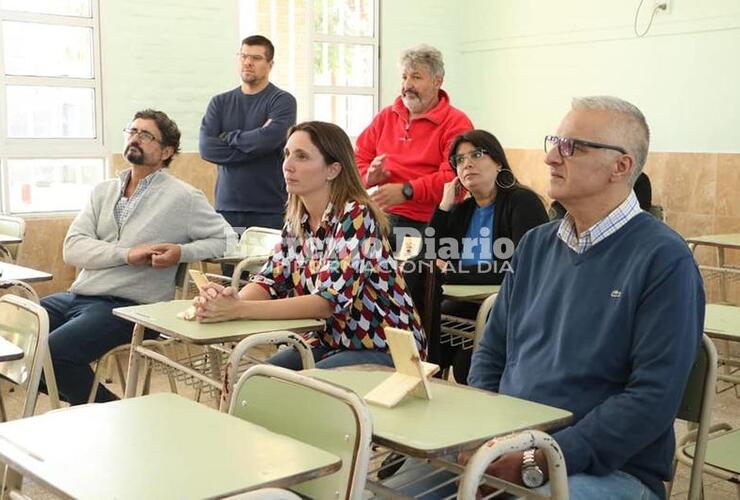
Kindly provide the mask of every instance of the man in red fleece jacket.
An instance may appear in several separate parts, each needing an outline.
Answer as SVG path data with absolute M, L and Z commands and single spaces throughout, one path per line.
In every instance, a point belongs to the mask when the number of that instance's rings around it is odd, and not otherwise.
M 465 113 L 451 105 L 447 93 L 441 89 L 444 76 L 444 66 L 441 51 L 427 45 L 421 45 L 403 52 L 400 59 L 401 77 L 401 94 L 392 105 L 382 109 L 357 139 L 355 155 L 361 176 L 367 189 L 377 186 L 371 197 L 389 214 L 394 236 L 401 240 L 403 232 L 396 232 L 397 228 L 414 228 L 422 233 L 441 199 L 444 184 L 455 178 L 447 160 L 452 140 L 459 134 L 473 128 L 472 123 Z

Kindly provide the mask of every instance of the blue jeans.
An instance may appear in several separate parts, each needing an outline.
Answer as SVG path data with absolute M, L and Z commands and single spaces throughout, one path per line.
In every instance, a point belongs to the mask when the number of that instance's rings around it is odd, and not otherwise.
M 588 500 L 592 499 L 615 500 L 659 500 L 658 496 L 642 482 L 635 477 L 622 471 L 616 471 L 604 476 L 598 476 L 582 473 L 568 476 L 569 496 L 570 500 Z M 536 490 L 543 494 L 549 494 L 549 484 Z
M 110 349 L 130 342 L 133 328 L 133 323 L 114 316 L 111 312 L 113 308 L 136 305 L 134 301 L 112 296 L 86 296 L 65 292 L 51 295 L 42 299 L 41 304 L 46 310 L 49 316 L 49 348 L 56 377 L 60 398 L 74 405 L 83 404 L 87 402 L 94 378 L 90 363 L 97 360 Z M 101 384 L 98 388 L 95 401 L 99 403 L 119 399 Z M 145 337 L 151 338 L 156 337 L 156 333 L 148 331 Z
M 325 346 L 320 345 L 311 349 L 317 368 L 329 369 L 344 366 L 364 364 L 378 364 L 386 366 L 393 367 L 392 359 L 389 354 L 381 351 L 368 349 L 362 350 L 331 349 Z M 269 359 L 268 363 L 293 370 L 300 370 L 303 368 L 298 350 L 291 348 L 280 351 Z
M 635 477 L 622 471 L 615 471 L 610 474 L 602 476 L 581 473 L 568 476 L 569 500 L 659 500 L 658 496 L 643 483 Z M 412 483 L 407 487 L 399 488 L 402 493 L 426 500 L 441 499 L 455 494 L 458 486 L 456 480 L 427 494 L 421 494 L 454 477 L 453 473 L 445 472 L 439 472 L 431 476 Z M 409 459 L 394 476 L 383 484 L 396 490 L 401 485 L 412 482 L 412 478 L 421 478 L 437 468 L 427 464 L 420 464 L 419 460 Z M 549 495 L 550 488 L 548 483 L 535 491 L 544 495 Z M 454 456 L 447 459 L 454 460 Z

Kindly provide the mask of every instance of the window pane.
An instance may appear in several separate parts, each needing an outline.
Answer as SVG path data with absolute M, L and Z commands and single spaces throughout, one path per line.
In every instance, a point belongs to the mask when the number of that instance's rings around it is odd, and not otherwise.
M 3 22 L 3 36 L 6 74 L 14 75 L 93 78 L 92 49 L 92 28 L 16 22 Z M 55 43 L 48 43 L 51 39 Z
M 344 129 L 350 137 L 355 137 L 359 135 L 368 124 L 372 121 L 373 115 L 374 101 L 373 96 L 363 95 L 350 95 L 316 94 L 314 97 L 314 114 L 316 120 L 332 122 L 338 125 Z
M 335 35 L 364 36 L 373 36 L 374 30 L 374 0 L 315 0 L 314 5 L 314 31 L 317 33 Z
M 8 136 L 14 138 L 95 138 L 94 89 L 84 88 L 31 86 L 7 86 L 7 110 Z
M 0 9 L 47 14 L 64 15 L 83 17 L 91 17 L 91 0 L 0 0 Z
M 10 159 L 7 160 L 10 196 L 10 211 L 16 213 L 66 211 L 79 210 L 87 203 L 92 188 L 105 178 L 105 164 L 103 159 Z
M 373 46 L 367 45 L 359 45 L 324 43 L 314 43 L 314 83 L 318 85 L 373 87 L 374 51 Z

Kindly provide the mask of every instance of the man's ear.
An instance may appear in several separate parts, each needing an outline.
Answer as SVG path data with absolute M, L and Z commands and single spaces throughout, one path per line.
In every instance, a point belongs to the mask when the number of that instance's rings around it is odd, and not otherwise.
M 435 85 L 437 88 L 441 88 L 444 78 L 443 76 L 435 76 L 433 80 Z
M 165 161 L 171 158 L 174 154 L 174 148 L 171 146 L 167 146 L 162 149 L 162 160 Z
M 612 179 L 615 181 L 622 181 L 630 177 L 635 167 L 635 162 L 633 156 L 629 154 L 622 154 L 617 158 L 615 163 L 614 168 L 612 175 Z

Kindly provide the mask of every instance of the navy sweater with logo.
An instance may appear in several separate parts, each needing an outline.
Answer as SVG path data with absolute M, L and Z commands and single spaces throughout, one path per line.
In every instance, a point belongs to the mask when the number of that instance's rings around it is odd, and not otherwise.
M 619 469 L 637 477 L 661 497 L 666 496 L 661 481 L 669 479 L 675 439 L 672 426 L 700 341 L 703 328 L 705 299 L 701 277 L 685 241 L 669 227 L 644 212 L 583 254 L 577 254 L 557 237 L 559 220 L 530 230 L 520 242 L 512 262 L 514 272 L 506 277 L 471 365 L 469 385 L 566 409 L 574 414 L 572 425 L 552 433 L 564 452 L 568 474 L 585 473 L 603 475 Z

